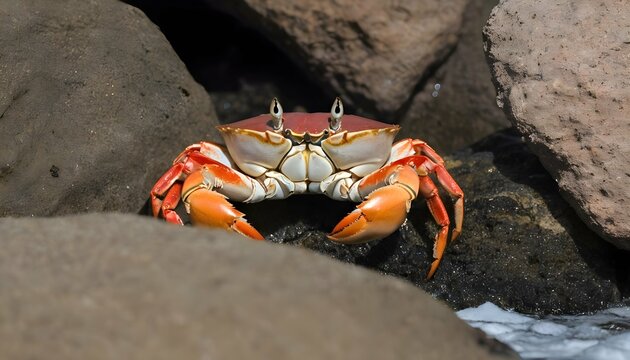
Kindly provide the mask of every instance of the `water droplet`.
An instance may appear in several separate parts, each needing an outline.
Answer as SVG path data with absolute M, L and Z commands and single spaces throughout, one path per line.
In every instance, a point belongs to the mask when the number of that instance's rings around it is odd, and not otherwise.
M 441 84 L 439 83 L 437 83 L 433 85 L 434 91 L 432 92 L 432 96 L 435 97 L 439 96 L 439 92 L 441 88 Z

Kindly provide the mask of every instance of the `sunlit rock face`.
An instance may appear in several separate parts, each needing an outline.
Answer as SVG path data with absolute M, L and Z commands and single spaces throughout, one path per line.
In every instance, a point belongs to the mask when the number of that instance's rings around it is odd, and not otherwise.
M 630 103 L 630 31 L 628 27 L 629 1 L 607 0 L 594 2 L 554 1 L 521 1 L 507 0 L 500 3 L 493 11 L 484 32 L 486 53 L 498 92 L 497 100 L 513 123 L 525 137 L 531 148 L 558 183 L 563 195 L 592 230 L 620 248 L 630 249 L 630 212 L 628 208 L 630 200 Z

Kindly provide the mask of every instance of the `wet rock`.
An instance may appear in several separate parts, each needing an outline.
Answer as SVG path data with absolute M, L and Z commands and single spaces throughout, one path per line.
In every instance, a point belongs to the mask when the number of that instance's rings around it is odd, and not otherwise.
M 588 226 L 604 238 L 622 249 L 630 250 L 630 213 L 627 208 L 630 198 L 630 143 L 628 139 L 630 135 L 630 69 L 627 65 L 630 54 L 630 32 L 627 15 L 630 11 L 630 3 L 616 0 L 577 3 L 567 0 L 553 2 L 505 0 L 495 8 L 484 32 L 487 55 L 499 94 L 498 101 L 545 167 L 558 182 L 563 195 Z
M 359 6 L 353 1 L 279 1 L 271 2 L 251 0 L 224 2 L 206 0 L 209 4 L 234 15 L 245 23 L 261 31 L 300 66 L 332 96 L 341 95 L 348 104 L 362 112 L 373 112 L 392 115 L 409 99 L 414 89 L 431 66 L 445 57 L 455 46 L 467 0 L 444 2 L 430 0 L 389 3 L 375 0 L 362 2 Z
M 0 0 L 0 46 L 3 50 L 0 59 L 0 192 L 0 216 L 45 215 L 116 209 L 120 211 L 139 211 L 151 186 L 176 154 L 172 149 L 179 149 L 202 138 L 212 138 L 210 132 L 216 122 L 212 105 L 206 93 L 191 77 L 160 31 L 139 10 L 116 1 L 93 1 L 67 0 L 51 2 L 46 0 L 28 0 L 22 1 Z
M 92 214 L 52 219 L 0 219 L 0 310 L 0 357 L 14 359 L 43 359 L 51 356 L 66 359 L 249 359 L 253 358 L 276 359 L 417 359 L 420 353 L 423 359 L 466 358 L 493 359 L 519 358 L 508 348 L 462 322 L 445 306 L 418 289 L 403 282 L 338 262 L 303 250 L 252 241 L 218 231 L 176 227 L 133 215 Z
M 362 245 L 342 245 L 327 241 L 326 235 L 342 217 L 354 208 L 354 204 L 339 202 L 316 196 L 296 197 L 281 201 L 269 201 L 256 204 L 237 204 L 238 208 L 246 213 L 250 222 L 272 241 L 310 248 L 344 261 L 358 264 L 405 279 L 423 288 L 456 309 L 479 305 L 486 301 L 491 301 L 503 307 L 534 314 L 563 313 L 576 313 L 605 308 L 629 298 L 627 273 L 630 254 L 617 250 L 590 231 L 558 193 L 557 185 L 522 141 L 511 132 L 503 132 L 493 136 L 472 148 L 447 158 L 448 169 L 466 194 L 464 229 L 460 238 L 447 249 L 444 259 L 433 280 L 425 282 L 425 275 L 432 260 L 431 252 L 437 228 L 423 201 L 414 202 L 407 221 L 399 231 L 382 240 Z M 442 192 L 442 198 L 447 199 L 448 195 Z
M 464 301 L 479 304 L 486 298 L 502 306 L 537 314 L 577 313 L 610 307 L 624 300 L 630 300 L 627 293 L 628 279 L 623 277 L 630 259 L 630 253 L 620 251 L 604 242 L 583 224 L 572 209 L 558 193 L 557 185 L 522 141 L 508 130 L 494 135 L 472 147 L 472 153 L 455 154 L 456 163 L 449 170 L 467 192 L 467 206 L 466 231 L 470 234 L 451 247 L 452 262 L 443 269 L 447 278 L 443 283 L 429 283 L 424 288 L 450 302 Z

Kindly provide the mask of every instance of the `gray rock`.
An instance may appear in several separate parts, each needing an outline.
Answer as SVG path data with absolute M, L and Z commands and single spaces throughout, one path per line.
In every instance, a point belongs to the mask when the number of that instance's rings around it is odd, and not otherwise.
M 433 280 L 425 282 L 425 276 L 431 261 L 432 242 L 437 230 L 423 200 L 414 202 L 406 223 L 397 232 L 382 240 L 362 245 L 339 245 L 326 240 L 326 235 L 342 217 L 354 208 L 353 203 L 337 202 L 316 196 L 293 197 L 286 200 L 236 205 L 247 214 L 250 222 L 272 241 L 310 248 L 344 261 L 358 264 L 411 281 L 458 310 L 488 301 L 523 312 L 539 314 L 580 313 L 609 307 L 624 300 L 630 301 L 630 278 L 624 275 L 630 273 L 630 254 L 618 250 L 602 240 L 588 229 L 558 193 L 557 185 L 521 140 L 509 132 L 496 134 L 472 148 L 447 158 L 447 167 L 466 195 L 464 226 L 461 237 L 447 249 L 444 259 Z M 449 199 L 444 191 L 441 198 Z
M 630 214 L 628 207 L 630 200 L 630 109 L 630 68 L 627 61 L 630 56 L 630 32 L 627 15 L 630 11 L 630 3 L 616 0 L 604 0 L 595 2 L 562 0 L 553 2 L 504 0 L 495 8 L 484 32 L 487 55 L 498 91 L 498 101 L 545 167 L 558 182 L 563 195 L 589 227 L 606 239 L 622 249 L 630 250 Z
M 14 359 L 48 359 L 53 353 L 55 358 L 74 359 L 415 359 L 513 359 L 518 358 L 510 349 L 461 322 L 449 309 L 418 289 L 405 283 L 298 249 L 251 241 L 221 232 L 175 227 L 133 215 L 93 214 L 53 219 L 0 219 L 0 357 Z
M 202 138 L 211 139 L 209 133 L 216 122 L 212 105 L 206 93 L 191 77 L 158 28 L 137 9 L 113 0 L 94 1 L 0 0 L 0 118 L 0 216 L 48 215 L 102 210 L 139 211 L 151 186 L 176 154 L 172 149 L 179 149 Z
M 376 0 L 364 1 L 358 6 L 354 1 L 276 1 L 272 2 L 252 0 L 226 2 L 207 0 L 209 4 L 230 13 L 265 34 L 298 64 L 332 96 L 340 94 L 348 105 L 368 111 L 391 115 L 400 108 L 410 97 L 429 67 L 445 57 L 455 45 L 467 0 L 458 0 L 443 2 L 433 0 L 386 2 Z

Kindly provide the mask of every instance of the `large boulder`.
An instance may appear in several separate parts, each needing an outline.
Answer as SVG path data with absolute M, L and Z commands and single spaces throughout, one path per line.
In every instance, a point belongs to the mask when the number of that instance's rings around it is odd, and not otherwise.
M 486 51 L 498 92 L 498 102 L 559 185 L 563 195 L 590 228 L 620 248 L 630 250 L 630 212 L 628 208 L 630 200 L 630 111 L 630 31 L 628 27 L 629 1 L 605 0 L 595 2 L 562 0 L 552 2 L 540 0 L 532 1 L 503 0 L 493 11 L 484 32 Z
M 46 0 L 0 0 L 0 118 L 0 216 L 20 216 L 57 214 L 104 210 L 139 211 L 151 186 L 181 149 L 188 144 L 208 137 L 216 121 L 212 105 L 205 91 L 191 77 L 158 28 L 147 19 L 141 11 L 114 0 L 93 1 L 73 0 L 50 1 Z
M 257 0 L 223 1 L 205 0 L 211 5 L 230 13 L 263 33 L 298 64 L 331 95 L 341 95 L 348 105 L 367 111 L 391 115 L 406 103 L 430 66 L 443 59 L 455 46 L 461 26 L 463 13 L 468 0 L 437 1 L 433 0 L 386 2 L 378 0 L 363 1 L 359 4 L 353 1 L 314 1 L 302 0 L 263 1 Z
M 47 219 L 0 219 L 0 357 L 8 359 L 45 359 L 51 357 L 69 359 L 415 359 L 513 359 L 518 358 L 512 351 L 462 322 L 445 306 L 409 284 L 299 249 L 252 241 L 222 232 L 177 227 L 134 215 L 91 214 L 71 217 Z

